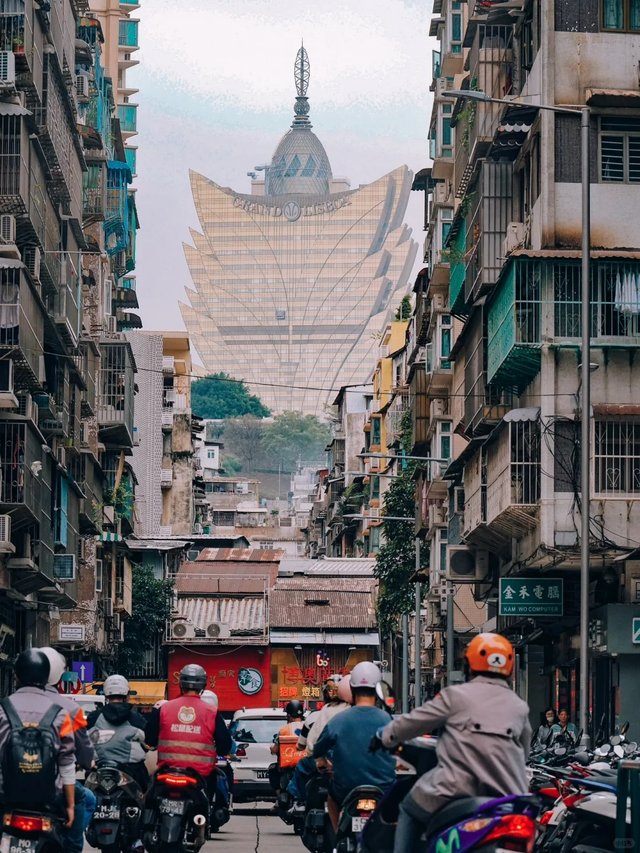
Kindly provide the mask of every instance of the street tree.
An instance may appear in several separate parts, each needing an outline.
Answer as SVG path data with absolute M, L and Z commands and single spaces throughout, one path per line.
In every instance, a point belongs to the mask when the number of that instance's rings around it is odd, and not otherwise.
M 142 668 L 148 651 L 153 649 L 171 614 L 173 582 L 156 578 L 151 568 L 134 564 L 132 572 L 132 616 L 125 623 L 124 640 L 118 649 L 117 666 L 119 672 L 130 674 Z
M 234 379 L 227 373 L 219 372 L 193 382 L 191 386 L 191 401 L 193 413 L 200 417 L 211 419 L 223 419 L 243 416 L 249 414 L 260 418 L 269 416 L 270 411 L 256 395 L 252 395 L 243 381 Z
M 298 462 L 319 462 L 324 459 L 326 446 L 330 439 L 332 433 L 327 425 L 312 415 L 305 415 L 298 412 L 287 411 L 275 417 L 273 421 L 265 426 L 262 442 L 262 450 L 272 458 L 275 466 L 280 464 L 285 471 L 294 471 Z

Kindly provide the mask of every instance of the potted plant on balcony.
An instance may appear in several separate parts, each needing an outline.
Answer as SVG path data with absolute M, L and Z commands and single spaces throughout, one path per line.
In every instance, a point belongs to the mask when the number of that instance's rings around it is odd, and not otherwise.
M 24 46 L 24 38 L 20 35 L 14 35 L 12 42 L 12 50 L 14 54 L 24 54 L 25 51 Z

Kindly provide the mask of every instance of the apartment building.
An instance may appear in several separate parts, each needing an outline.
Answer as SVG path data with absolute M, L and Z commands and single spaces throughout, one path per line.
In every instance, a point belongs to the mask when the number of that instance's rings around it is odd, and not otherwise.
M 103 35 L 84 0 L 66 0 L 52 5 L 22 0 L 6 0 L 0 12 L 0 367 L 0 578 L 0 639 L 3 661 L 27 644 L 68 644 L 102 660 L 109 659 L 122 633 L 121 616 L 130 613 L 130 567 L 120 541 L 132 522 L 133 493 L 125 458 L 132 439 L 134 360 L 117 330 L 113 294 L 122 263 L 132 269 L 135 227 L 123 228 L 123 203 L 113 184 L 127 181 L 121 138 L 111 119 L 115 103 L 101 62 Z M 9 674 L 0 671 L 0 691 L 9 688 Z
M 425 259 L 427 269 L 421 290 L 428 322 L 415 361 L 424 361 L 422 416 L 437 441 L 422 446 L 445 457 L 445 421 L 451 462 L 436 495 L 448 513 L 433 509 L 433 519 L 449 538 L 446 576 L 472 583 L 477 600 L 494 602 L 487 626 L 507 632 L 518 647 L 518 685 L 536 711 L 547 705 L 577 707 L 579 559 L 581 518 L 580 459 L 581 266 L 580 117 L 539 107 L 590 107 L 591 278 L 590 283 L 592 491 L 590 497 L 591 714 L 609 730 L 638 706 L 639 647 L 632 642 L 632 619 L 638 612 L 635 529 L 638 523 L 640 409 L 633 390 L 638 381 L 640 239 L 634 215 L 640 201 L 635 151 L 640 130 L 640 98 L 637 85 L 637 30 L 631 6 L 626 0 L 542 3 L 538 0 L 481 3 L 438 0 L 430 32 L 440 40 L 433 61 L 433 108 L 430 127 L 432 166 L 418 175 L 427 193 Z M 479 91 L 498 101 L 513 99 L 519 105 L 447 97 L 449 90 Z M 423 494 L 429 504 L 437 480 L 434 476 Z M 519 603 L 506 600 L 517 591 Z M 545 602 L 551 588 L 555 601 Z

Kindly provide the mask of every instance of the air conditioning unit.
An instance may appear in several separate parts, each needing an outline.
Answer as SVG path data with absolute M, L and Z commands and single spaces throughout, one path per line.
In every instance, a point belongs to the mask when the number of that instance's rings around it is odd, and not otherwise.
M 27 246 L 24 250 L 23 256 L 24 262 L 34 282 L 40 284 L 41 260 L 41 252 L 39 246 Z
M 2 214 L 0 217 L 0 241 L 11 244 L 15 244 L 16 240 L 16 218 L 11 214 Z M 2 52 L 0 52 L 1 57 Z
M 207 625 L 206 632 L 207 637 L 213 639 L 225 639 L 231 636 L 230 626 L 226 624 L 214 622 Z
M 113 604 L 113 599 L 105 597 L 101 600 L 102 602 L 102 609 L 103 613 L 106 618 L 112 618 L 114 613 Z
M 183 619 L 181 620 L 177 620 L 171 623 L 170 638 L 178 640 L 191 639 L 195 638 L 196 630 L 194 625 Z
M 441 205 L 445 204 L 447 199 L 448 193 L 448 182 L 443 181 L 436 184 L 434 188 L 433 195 L 433 203 L 436 204 Z
M 444 294 L 437 293 L 432 296 L 431 301 L 432 309 L 434 313 L 445 313 L 447 310 L 447 306 L 445 300 Z
M 0 515 L 0 544 L 5 544 L 11 542 L 11 516 L 7 514 L 2 514 L 4 515 Z
M 448 413 L 448 408 L 447 401 L 443 398 L 436 398 L 431 401 L 430 408 L 430 419 L 432 420 L 445 417 Z
M 508 224 L 505 239 L 503 243 L 503 252 L 505 256 L 509 254 L 522 245 L 525 239 L 525 225 L 521 222 L 512 222 Z
M 114 632 L 120 632 L 122 622 L 121 618 L 121 614 L 118 612 L 114 612 L 111 618 L 111 627 Z
M 134 425 L 133 429 L 133 433 L 132 442 L 133 446 L 139 446 L 140 442 L 140 432 L 138 427 Z
M 0 87 L 9 86 L 15 86 L 16 75 L 15 70 L 15 57 L 12 51 L 0 51 Z
M 435 525 L 443 525 L 447 523 L 447 513 L 444 505 L 432 504 L 428 508 L 428 515 L 429 527 L 433 527 Z
M 55 554 L 53 560 L 53 575 L 57 580 L 65 582 L 74 581 L 76 578 L 76 554 Z
M 475 583 L 483 580 L 487 577 L 489 570 L 489 555 L 487 551 L 475 550 L 463 545 L 450 545 L 447 549 L 447 559 L 446 576 L 448 580 L 458 583 Z
M 110 316 L 106 318 L 107 322 L 107 331 L 111 334 L 117 333 L 117 318 L 114 316 Z
M 79 98 L 85 99 L 89 97 L 89 78 L 87 74 L 77 74 L 75 78 L 75 86 L 76 96 Z

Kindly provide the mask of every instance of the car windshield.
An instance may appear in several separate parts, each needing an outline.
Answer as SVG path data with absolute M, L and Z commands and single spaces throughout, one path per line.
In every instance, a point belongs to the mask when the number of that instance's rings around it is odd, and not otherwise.
M 243 718 L 232 722 L 230 729 L 230 734 L 237 742 L 256 743 L 269 743 L 273 742 L 275 736 L 286 722 L 285 718 Z

